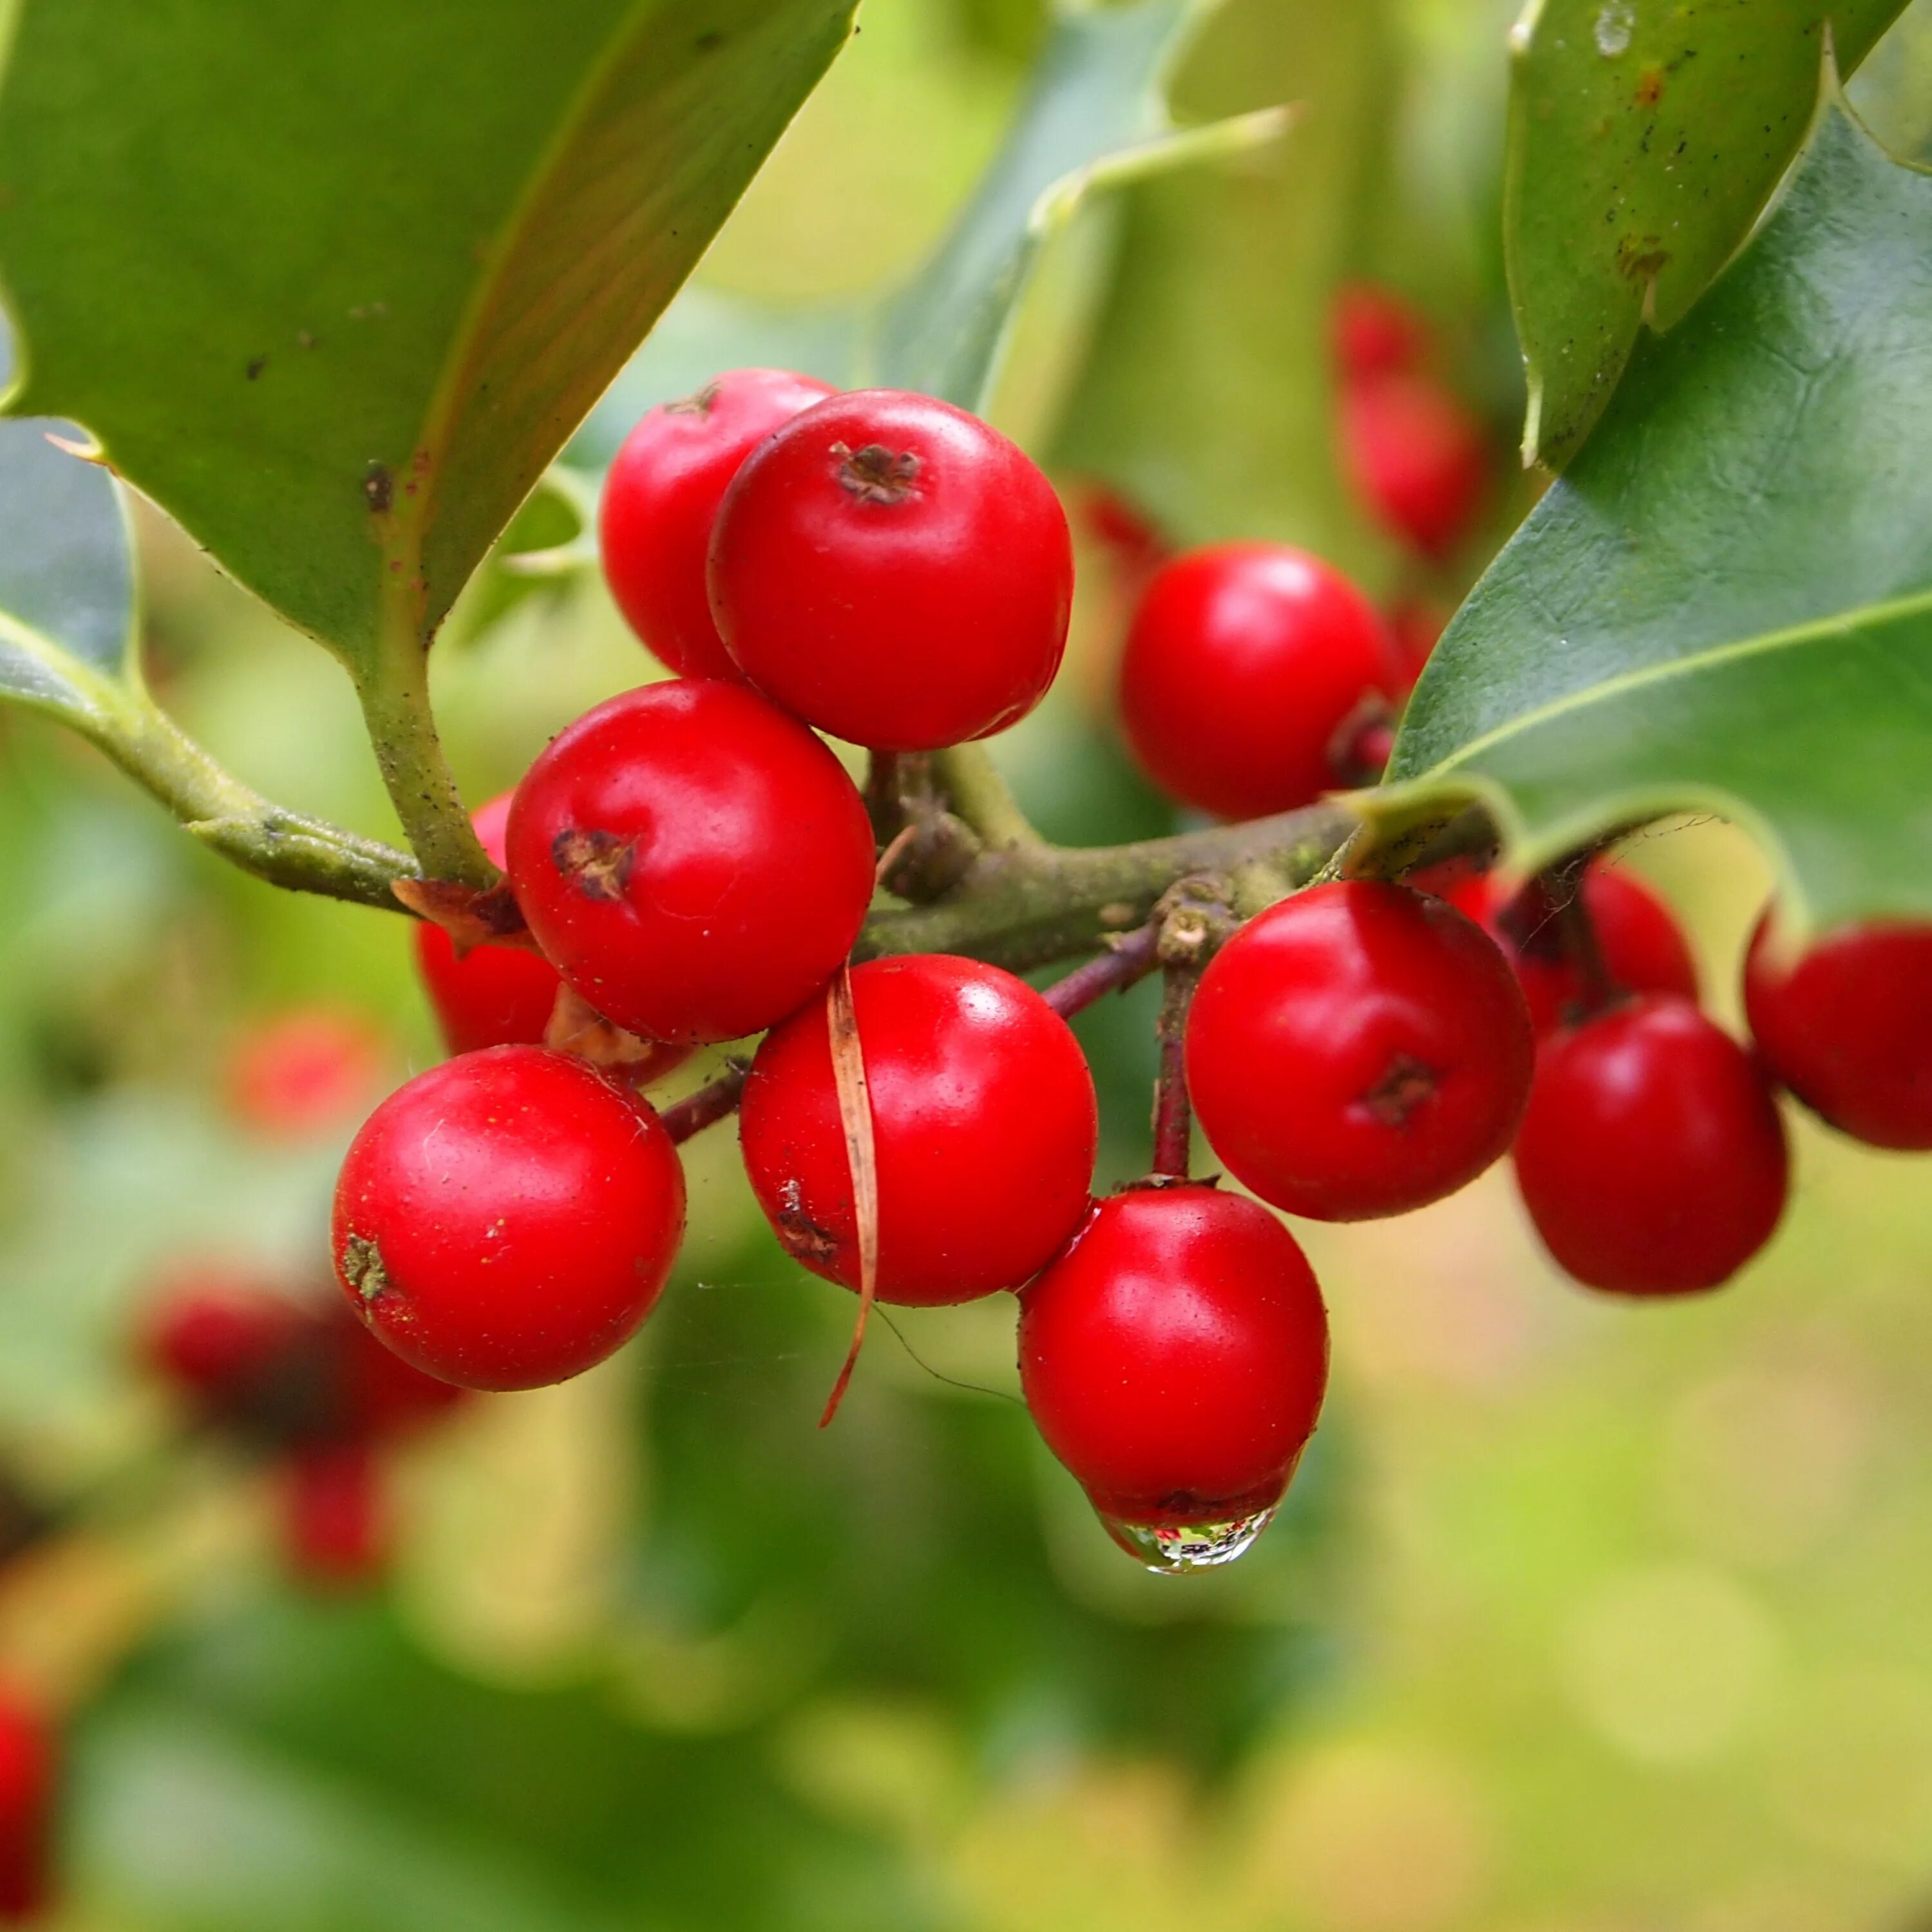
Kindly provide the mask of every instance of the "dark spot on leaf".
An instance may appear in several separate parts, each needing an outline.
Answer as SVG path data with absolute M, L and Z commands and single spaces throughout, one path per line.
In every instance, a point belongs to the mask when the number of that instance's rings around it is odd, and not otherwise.
M 394 495 L 393 479 L 387 466 L 379 461 L 371 461 L 368 466 L 362 486 L 370 511 L 378 513 L 386 512 L 391 508 Z
M 699 53 L 706 54 L 715 51 L 724 44 L 726 37 L 723 32 L 712 29 L 700 34 L 693 41 L 694 50 Z
M 586 898 L 610 902 L 622 899 L 636 856 L 634 841 L 607 830 L 568 828 L 556 835 L 551 846 L 553 860 L 560 874 L 573 882 Z
M 835 462 L 835 476 L 843 488 L 860 501 L 887 506 L 896 506 L 917 494 L 916 481 L 922 468 L 920 458 L 910 451 L 894 452 L 880 443 L 869 443 L 855 452 L 842 441 L 832 446 L 830 453 Z
M 1670 259 L 1669 251 L 1660 246 L 1660 238 L 1653 236 L 1637 238 L 1627 235 L 1619 239 L 1616 253 L 1616 265 L 1619 274 L 1630 281 L 1645 281 L 1658 274 Z
M 252 357 L 245 365 L 246 379 L 251 382 L 256 380 L 262 373 L 268 359 L 265 353 Z
M 1636 104 L 1641 108 L 1654 108 L 1661 99 L 1665 88 L 1665 73 L 1663 68 L 1654 66 L 1645 70 L 1640 79 L 1634 98 Z

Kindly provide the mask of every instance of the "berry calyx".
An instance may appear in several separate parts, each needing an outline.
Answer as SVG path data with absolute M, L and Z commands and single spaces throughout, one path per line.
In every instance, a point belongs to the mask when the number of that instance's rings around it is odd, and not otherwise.
M 802 1006 L 848 955 L 862 923 L 873 888 L 872 832 L 858 790 L 822 742 L 749 690 L 710 680 L 676 680 L 641 688 L 598 706 L 554 740 L 517 788 L 508 825 L 508 870 L 519 904 L 544 954 L 589 1004 L 620 1027 L 648 1039 L 682 1044 L 722 1041 L 760 1032 Z
M 1377 611 L 1352 584 L 1317 557 L 1286 545 L 1236 542 L 1194 550 L 1166 565 L 1150 582 L 1130 628 L 1121 667 L 1121 718 L 1130 749 L 1155 782 L 1182 802 L 1233 820 L 1303 806 L 1347 781 L 1336 764 L 1349 750 L 1348 725 L 1364 720 L 1365 700 L 1388 698 L 1400 687 L 1396 664 Z
M 1534 878 L 1511 894 L 1492 873 L 1462 879 L 1442 895 L 1480 926 L 1498 945 L 1515 971 L 1538 1034 L 1583 1016 L 1595 1000 L 1585 964 L 1575 956 L 1570 914 L 1546 883 Z M 1634 993 L 1664 993 L 1696 1001 L 1700 986 L 1696 962 L 1669 906 L 1629 871 L 1593 858 L 1581 874 L 1581 909 L 1593 938 L 1603 975 L 1614 990 Z
M 1207 1186 L 1186 1184 L 1130 1190 L 1096 1204 L 1066 1250 L 1022 1293 L 1018 1352 L 1024 1398 L 1047 1444 L 1078 1480 L 1123 1546 L 1161 1568 L 1197 1567 L 1240 1553 L 1279 1502 L 1316 1423 L 1326 1384 L 1328 1330 L 1316 1280 L 1292 1235 L 1258 1204 Z
M 752 454 L 727 493 L 713 534 L 709 573 L 712 614 L 734 661 L 753 684 L 786 710 L 837 737 L 878 749 L 921 752 L 982 737 L 1016 722 L 1044 696 L 1063 656 L 1071 607 L 1073 560 L 1067 520 L 1049 482 L 1024 453 L 977 418 L 933 398 L 877 389 L 833 397 L 796 416 Z
M 1534 1086 L 1514 1152 L 1519 1189 L 1538 1234 L 1559 1266 L 1591 1288 L 1634 1296 L 1669 1295 L 1711 1288 L 1726 1280 L 1761 1249 L 1776 1228 L 1786 1198 L 1788 1161 L 1784 1126 L 1767 1082 L 1744 1049 L 1687 1001 L 1664 994 L 1634 999 L 1545 1039 L 1539 1051 Z
M 1788 957 L 1778 944 L 1769 910 L 1760 920 L 1747 956 L 1744 983 L 1747 1016 L 1760 1053 L 1772 1075 L 1829 1124 L 1874 1146 L 1901 1150 L 1932 1150 L 1932 925 L 1898 921 L 1862 923 L 1829 933 L 1798 956 Z
M 1054 1256 L 1087 1212 L 1096 1148 L 1097 1116 L 1092 1080 L 1072 1030 L 1038 994 L 1001 968 L 949 956 L 910 956 L 868 962 L 851 974 L 852 994 L 872 1109 L 879 1198 L 878 1298 L 911 1306 L 951 1304 L 1020 1286 Z M 827 1017 L 821 1003 L 803 1010 L 769 1034 L 754 1059 L 740 1106 L 740 1135 L 747 1171 L 761 1206 L 786 1250 L 811 1271 L 855 1289 L 860 1285 L 854 1194 L 839 1112 Z
M 829 386 L 811 378 L 778 370 L 747 368 L 721 375 L 691 396 L 647 411 L 628 434 L 608 470 L 598 511 L 600 548 L 604 575 L 620 608 L 639 637 L 665 664 L 681 675 L 730 679 L 740 676 L 711 617 L 706 579 L 707 554 L 719 502 L 744 460 L 764 439 L 803 410 L 835 393 Z
M 427 920 L 416 922 L 413 937 L 416 965 L 448 1052 L 458 1054 L 500 1044 L 542 1044 L 556 1002 L 560 980 L 554 967 L 526 947 L 484 944 L 458 957 L 451 934 L 442 927 Z M 472 824 L 487 855 L 500 868 L 506 862 L 506 835 L 512 795 L 506 793 L 490 800 L 472 814 Z
M 1483 424 L 1456 396 L 1428 376 L 1396 371 L 1352 383 L 1344 388 L 1340 404 L 1343 467 L 1366 506 L 1389 531 L 1426 556 L 1438 557 L 1450 550 L 1469 532 L 1486 495 L 1490 466 L 1489 442 Z
M 1506 1150 L 1526 1103 L 1533 1065 L 1533 1038 L 1521 994 L 1502 955 L 1474 924 L 1445 902 L 1394 884 L 1355 880 L 1311 887 L 1252 919 L 1218 953 L 1204 973 L 1190 1016 L 1185 1065 L 1198 1124 L 1226 1167 L 1257 1195 L 1292 1212 L 1324 1220 L 1352 1220 L 1406 1212 L 1456 1191 Z
M 568 1378 L 603 1360 L 633 1334 L 655 1304 L 668 1275 L 684 1226 L 685 1189 L 675 1150 L 654 1112 L 580 1060 L 541 1048 L 508 1046 L 454 1058 L 421 1073 L 379 1106 L 352 1143 L 337 1184 L 332 1249 L 339 1284 L 362 1322 L 406 1362 L 443 1380 L 478 1389 L 525 1389 Z

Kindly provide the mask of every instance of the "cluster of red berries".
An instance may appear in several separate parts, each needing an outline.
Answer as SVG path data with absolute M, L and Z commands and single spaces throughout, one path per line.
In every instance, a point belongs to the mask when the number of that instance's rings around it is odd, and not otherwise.
M 179 1268 L 161 1286 L 143 1322 L 140 1351 L 145 1366 L 170 1389 L 196 1429 L 271 1463 L 278 1479 L 284 1558 L 296 1580 L 316 1587 L 339 1589 L 367 1583 L 381 1572 L 388 1553 L 390 1522 L 382 1460 L 388 1448 L 448 1411 L 464 1391 L 416 1370 L 377 1344 L 333 1297 L 317 1304 L 292 1298 L 225 1267 L 199 1264 Z
M 1640 1293 L 1702 1285 L 1734 1269 L 1768 1234 L 1784 1195 L 1784 1141 L 1762 1076 L 1694 1006 L 1694 973 L 1667 913 L 1618 872 L 1593 868 L 1571 903 L 1496 902 L 1486 878 L 1427 891 L 1362 879 L 1316 885 L 1248 920 L 1164 914 L 1158 932 L 1173 997 L 1154 1176 L 1096 1202 L 1094 1087 L 1065 1016 L 1080 1003 L 970 958 L 928 954 L 848 964 L 874 891 L 875 838 L 862 799 L 819 731 L 880 752 L 920 754 L 998 731 L 1039 701 L 1062 656 L 1072 580 L 1067 524 L 1045 476 L 983 422 L 935 400 L 885 391 L 833 395 L 794 376 L 747 370 L 643 418 L 613 469 L 601 515 L 606 572 L 630 620 L 677 675 L 602 704 L 561 734 L 477 824 L 536 950 L 419 933 L 419 963 L 453 1054 L 380 1106 L 350 1148 L 336 1192 L 333 1256 L 350 1305 L 406 1362 L 459 1384 L 524 1388 L 580 1372 L 634 1333 L 664 1287 L 685 1219 L 677 1140 L 736 1105 L 749 1182 L 782 1245 L 812 1272 L 889 1302 L 931 1306 L 1017 1290 L 1022 1388 L 1041 1431 L 1124 1544 L 1156 1568 L 1198 1568 L 1246 1548 L 1276 1505 L 1318 1418 L 1328 1361 L 1322 1298 L 1294 1237 L 1260 1202 L 1327 1221 L 1400 1214 L 1453 1192 L 1514 1146 L 1530 1209 L 1560 1260 L 1586 1281 Z M 1336 746 L 1402 683 L 1380 620 L 1342 578 L 1303 554 L 1247 544 L 1176 559 L 1150 584 L 1126 656 L 1126 722 L 1143 758 L 1184 799 L 1232 816 L 1304 804 L 1334 783 Z M 696 1047 L 764 1035 L 747 1070 L 660 1113 L 640 1090 Z M 1187 1178 L 1187 1095 L 1208 1141 L 1256 1202 Z M 1850 1118 L 1788 1058 L 1784 1077 L 1839 1119 Z M 1910 1043 L 1922 1094 L 1930 1052 L 1922 1028 Z
M 1340 291 L 1332 316 L 1333 349 L 1340 386 L 1339 422 L 1343 470 L 1360 500 L 1384 529 L 1426 560 L 1441 560 L 1468 536 L 1484 508 L 1492 469 L 1489 439 L 1481 420 L 1432 370 L 1432 333 L 1422 318 L 1397 297 L 1372 285 L 1358 283 Z

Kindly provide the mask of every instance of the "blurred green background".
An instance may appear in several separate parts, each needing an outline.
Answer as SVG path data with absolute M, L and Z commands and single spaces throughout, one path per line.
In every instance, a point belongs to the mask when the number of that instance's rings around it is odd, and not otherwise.
M 369 1101 L 436 1052 L 398 918 L 274 892 L 223 868 L 71 737 L 0 713 L 0 1454 L 50 1497 L 116 1484 L 93 1526 L 0 1576 L 0 1665 L 72 1703 L 75 1748 L 64 1831 L 73 1932 L 1908 1932 L 1932 1892 L 1932 1197 L 1922 1168 L 1799 1128 L 1797 1196 L 1782 1237 L 1734 1290 L 1688 1307 L 1612 1307 L 1563 1284 L 1540 1257 L 1502 1172 L 1437 1208 L 1378 1226 L 1306 1229 L 1335 1322 L 1336 1390 L 1316 1449 L 1276 1527 L 1232 1570 L 1180 1581 L 1143 1576 L 1112 1547 L 1016 1405 L 1010 1303 L 887 1312 L 835 1428 L 812 1426 L 848 1334 L 851 1300 L 790 1268 L 757 1219 L 726 1128 L 691 1145 L 693 1231 L 676 1284 L 638 1344 L 574 1384 L 478 1402 L 408 1453 L 392 1585 L 350 1599 L 302 1594 L 280 1576 L 263 1480 L 210 1451 L 164 1455 L 172 1419 L 130 1362 L 134 1316 L 169 1267 L 201 1257 L 314 1280 L 334 1163 Z M 1046 265 L 994 413 L 1052 466 L 1077 504 L 1104 481 L 1180 540 L 1264 533 L 1324 550 L 1377 591 L 1451 602 L 1528 497 L 1508 462 L 1520 401 L 1497 240 L 1507 8 L 1492 0 L 1228 0 L 1179 80 L 1189 118 L 1292 100 L 1302 114 L 1280 150 L 1152 184 L 1090 210 Z M 868 286 L 914 264 L 995 147 L 1044 28 L 1040 0 L 867 0 L 860 31 L 718 242 L 700 278 L 716 290 L 801 302 Z M 235 772 L 296 806 L 392 833 L 350 688 L 326 656 L 275 625 L 156 515 L 142 518 L 149 663 L 163 698 Z M 1491 528 L 1438 577 L 1414 580 L 1336 480 L 1326 316 L 1337 284 L 1365 275 L 1402 291 L 1434 320 L 1442 372 L 1494 422 L 1499 478 Z M 455 624 L 435 663 L 439 716 L 468 796 L 508 786 L 551 730 L 652 670 L 593 583 Z M 1042 828 L 1073 843 L 1140 836 L 1172 823 L 1114 750 L 1105 696 L 1125 587 L 1103 544 L 1088 542 L 1075 652 L 1052 701 L 997 751 Z M 1742 838 L 1708 821 L 1657 829 L 1628 854 L 1694 931 L 1715 1007 L 1734 1022 L 1736 961 L 1766 879 Z M 367 1030 L 371 1071 L 309 1126 L 274 1127 L 238 1084 L 265 1026 L 316 1010 Z M 1106 1180 L 1143 1160 L 1150 1011 L 1138 996 L 1082 1021 L 1106 1106 Z M 1859 88 L 1882 129 L 1917 147 L 1931 38 L 1916 8 Z

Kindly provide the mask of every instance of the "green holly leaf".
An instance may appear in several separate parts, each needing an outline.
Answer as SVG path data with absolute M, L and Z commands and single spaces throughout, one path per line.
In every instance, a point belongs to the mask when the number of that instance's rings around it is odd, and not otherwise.
M 1287 124 L 1284 111 L 1271 109 L 1180 130 L 1168 115 L 1166 96 L 1172 70 L 1219 0 L 1135 0 L 1114 7 L 1066 8 L 1057 15 L 1026 97 L 1000 148 L 965 208 L 926 263 L 905 283 L 862 302 L 784 310 L 694 287 L 680 298 L 601 404 L 571 452 L 573 461 L 601 467 L 635 419 L 652 405 L 696 388 L 722 368 L 754 363 L 796 368 L 844 388 L 887 386 L 920 390 L 976 410 L 986 406 L 1016 314 L 1042 248 L 1091 194 L 1205 158 L 1236 153 L 1277 139 Z
M 1677 324 L 1747 235 L 1805 136 L 1828 44 L 1841 71 L 1852 73 L 1900 10 L 1903 0 L 1784 0 L 1741 7 L 1733 0 L 1679 0 L 1672 6 L 1639 5 L 1636 0 L 1533 0 L 1513 36 L 1514 65 L 1504 218 L 1509 272 L 1529 385 L 1525 454 L 1561 466 L 1580 446 L 1614 391 L 1645 320 L 1660 332 Z
M 99 728 L 130 674 L 136 632 L 136 612 L 130 526 L 124 500 L 110 475 L 51 438 L 70 442 L 82 434 L 72 423 L 32 419 L 0 421 L 0 694 L 80 725 Z M 0 319 L 0 380 L 4 380 L 13 358 L 10 332 Z
M 114 0 L 20 0 L 0 101 L 0 265 L 26 350 L 12 411 L 84 422 L 118 470 L 164 506 L 239 579 L 367 675 L 382 659 L 418 652 L 562 444 L 674 292 L 848 30 L 855 0 L 577 0 L 544 8 L 518 0 L 350 0 L 296 10 L 219 0 L 129 10 Z
M 1358 0 L 1347 8 L 1232 8 L 1203 39 L 1186 75 L 1190 105 L 1212 113 L 1280 90 L 1310 102 L 1290 144 L 1240 174 L 1180 173 L 1140 185 L 1126 199 L 1119 271 L 1054 448 L 1058 467 L 1108 480 L 1184 544 L 1245 536 L 1300 543 L 1371 579 L 1386 574 L 1385 545 L 1372 533 L 1336 470 L 1329 318 L 1332 296 L 1360 247 L 1360 215 L 1388 137 L 1392 25 L 1382 0 Z
M 1755 829 L 1774 853 L 1796 916 L 1826 925 L 1879 914 L 1932 916 L 1932 823 L 1918 777 L 1932 766 L 1932 491 L 1920 436 L 1932 389 L 1932 176 L 1894 161 L 1832 98 L 1780 204 L 1681 328 L 1642 346 L 1596 434 L 1485 575 L 1444 637 L 1414 696 L 1383 790 L 1367 800 L 1383 830 L 1474 798 L 1489 807 L 1520 862 L 1534 867 L 1615 828 L 1677 809 L 1715 810 Z

